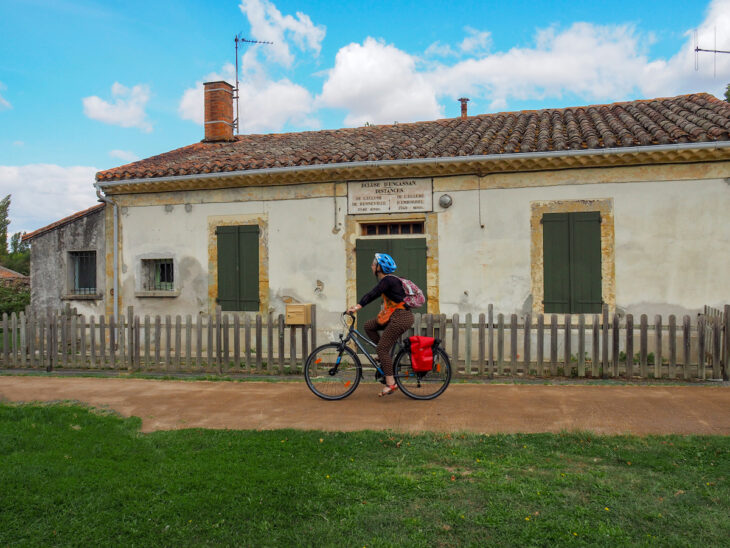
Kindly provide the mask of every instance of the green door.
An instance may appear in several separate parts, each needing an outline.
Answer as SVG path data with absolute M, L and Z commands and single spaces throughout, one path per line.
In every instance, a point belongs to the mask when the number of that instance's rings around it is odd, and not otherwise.
M 259 260 L 258 256 L 259 242 L 259 229 L 257 225 L 243 225 L 241 226 L 221 226 L 216 229 L 218 252 L 218 303 L 224 311 L 259 311 Z
M 428 302 L 426 282 L 426 238 L 394 238 L 392 239 L 358 239 L 356 245 L 356 275 L 357 301 L 378 283 L 371 270 L 371 266 L 375 252 L 391 254 L 397 266 L 396 275 L 413 281 L 423 291 L 426 298 L 426 304 L 415 312 L 426 313 Z M 362 328 L 365 322 L 375 317 L 379 311 L 383 299 L 379 297 L 358 313 L 358 326 Z
M 600 313 L 602 308 L 600 217 L 600 212 L 549 213 L 543 216 L 544 288 L 544 309 L 546 313 Z

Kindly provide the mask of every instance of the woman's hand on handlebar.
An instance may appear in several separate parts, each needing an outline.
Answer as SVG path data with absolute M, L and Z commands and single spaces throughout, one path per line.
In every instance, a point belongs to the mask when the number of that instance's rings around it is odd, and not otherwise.
M 348 308 L 346 311 L 346 313 L 351 315 L 353 314 L 362 308 L 359 304 L 357 304 L 353 306 Z

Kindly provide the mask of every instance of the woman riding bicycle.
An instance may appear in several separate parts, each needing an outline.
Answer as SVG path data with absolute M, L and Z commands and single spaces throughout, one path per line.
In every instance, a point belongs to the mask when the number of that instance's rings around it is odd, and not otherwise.
M 347 312 L 354 313 L 382 295 L 383 301 L 382 309 L 376 318 L 365 323 L 364 328 L 370 339 L 377 344 L 377 354 L 385 376 L 385 387 L 379 396 L 390 395 L 398 389 L 395 382 L 392 359 L 390 354 L 391 350 L 402 334 L 412 327 L 415 318 L 404 302 L 405 294 L 401 280 L 395 276 L 391 275 L 396 269 L 396 264 L 390 255 L 382 253 L 376 253 L 371 268 L 378 281 L 377 285 L 360 299 L 359 303 L 349 308 Z M 383 330 L 382 335 L 378 332 Z

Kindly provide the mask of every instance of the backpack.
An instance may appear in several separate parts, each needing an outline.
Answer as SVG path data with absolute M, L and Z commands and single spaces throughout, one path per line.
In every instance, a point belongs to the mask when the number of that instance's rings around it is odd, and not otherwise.
M 421 289 L 412 281 L 404 278 L 400 278 L 405 293 L 404 304 L 410 308 L 418 308 L 424 305 L 426 299 Z
M 411 355 L 411 365 L 414 372 L 419 373 L 429 372 L 433 369 L 434 361 L 433 362 L 434 348 L 441 342 L 431 337 L 421 336 L 412 336 L 408 338 Z

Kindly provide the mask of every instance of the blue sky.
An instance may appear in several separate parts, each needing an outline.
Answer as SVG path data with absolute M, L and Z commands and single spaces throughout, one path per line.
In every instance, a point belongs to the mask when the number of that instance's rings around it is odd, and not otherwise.
M 720 96 L 730 79 L 730 56 L 701 55 L 695 72 L 692 29 L 698 29 L 700 47 L 713 48 L 717 27 L 717 48 L 730 50 L 730 0 L 594 1 L 436 2 L 432 1 L 298 2 L 279 0 L 154 1 L 32 0 L 0 0 L 0 195 L 13 193 L 10 231 L 30 231 L 95 203 L 93 173 L 196 142 L 202 138 L 202 81 L 222 78 L 233 81 L 234 35 L 275 42 L 270 46 L 246 47 L 241 53 L 241 129 L 243 133 L 295 131 L 459 116 L 458 96 L 470 97 L 469 114 L 599 103 L 704 91 Z

